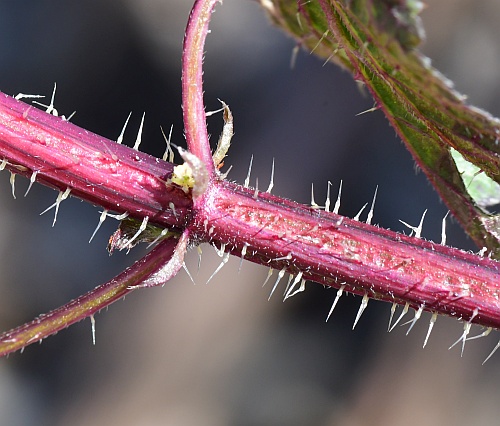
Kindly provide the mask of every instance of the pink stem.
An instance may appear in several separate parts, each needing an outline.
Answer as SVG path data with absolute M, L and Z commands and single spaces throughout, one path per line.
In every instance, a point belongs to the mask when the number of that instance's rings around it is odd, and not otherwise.
M 169 239 L 162 242 L 144 257 L 120 274 L 108 282 L 83 295 L 61 307 L 36 318 L 31 322 L 11 330 L 0 335 L 0 356 L 6 355 L 43 339 L 99 311 L 134 290 L 136 286 L 149 279 L 153 279 L 173 256 L 177 245 L 178 239 Z M 177 272 L 178 267 L 173 273 Z
M 280 270 L 284 268 L 295 275 L 302 271 L 302 277 L 336 287 L 346 283 L 346 289 L 354 293 L 403 304 L 465 319 L 486 326 L 500 328 L 499 283 L 499 262 L 415 238 L 409 237 L 291 202 L 265 193 L 258 193 L 235 184 L 213 179 L 204 200 L 198 205 L 196 215 L 191 219 L 190 199 L 180 190 L 169 195 L 163 180 L 172 166 L 162 161 L 106 140 L 5 96 L 0 96 L 0 148 L 11 169 L 16 172 L 38 169 L 43 181 L 62 189 L 69 184 L 80 187 L 77 195 L 105 206 L 110 204 L 105 182 L 116 186 L 111 199 L 132 202 L 138 219 L 150 215 L 166 226 L 173 217 L 165 215 L 166 196 L 177 195 L 176 203 L 185 202 L 185 209 L 176 209 L 176 217 L 172 224 L 188 224 L 198 242 L 208 241 L 218 245 L 226 244 L 226 248 L 238 256 L 247 244 L 246 259 Z M 84 175 L 71 174 L 67 158 L 72 152 L 83 157 L 76 164 Z M 165 200 L 161 204 L 148 199 L 153 190 L 156 198 Z M 130 199 L 128 186 L 135 188 L 137 193 Z M 114 181 L 116 175 L 127 182 L 127 186 Z M 30 111 L 23 119 L 23 111 Z M 113 168 L 103 167 L 111 163 Z
M 205 41 L 212 10 L 220 0 L 197 0 L 192 8 L 184 41 L 182 64 L 182 80 L 183 112 L 186 140 L 189 151 L 198 157 L 204 164 L 210 176 L 214 176 L 215 171 L 206 128 L 206 119 L 203 98 L 203 72 L 202 67 Z
M 300 273 L 302 278 L 337 288 L 346 283 L 346 291 L 372 298 L 403 304 L 407 303 L 414 308 L 452 316 L 488 327 L 500 328 L 500 262 L 414 237 L 410 237 L 328 212 L 321 211 L 265 193 L 259 193 L 228 182 L 221 182 L 213 186 L 206 198 L 204 206 L 196 217 L 193 230 L 201 238 L 219 246 L 224 244 L 227 251 L 239 256 L 245 250 L 245 259 L 279 270 L 283 269 L 296 276 Z
M 64 306 L 23 326 L 0 335 L 0 355 L 6 354 L 49 335 L 101 309 L 131 291 L 130 287 L 157 285 L 167 281 L 180 267 L 190 233 L 192 241 L 213 243 L 236 255 L 244 255 L 248 260 L 333 287 L 344 285 L 347 291 L 456 317 L 489 327 L 500 328 L 499 262 L 355 221 L 329 212 L 323 212 L 277 197 L 216 179 L 206 130 L 202 91 L 202 53 L 211 11 L 217 0 L 198 0 L 193 8 L 184 45 L 183 68 L 183 102 L 186 136 L 190 150 L 203 162 L 212 178 L 194 210 L 190 194 L 167 182 L 173 171 L 173 165 L 114 143 L 8 97 L 0 94 L 0 150 L 3 159 L 2 166 L 60 190 L 71 189 L 72 194 L 109 209 L 128 212 L 137 219 L 148 218 L 158 224 L 184 231 L 180 240 L 165 240 L 142 259 L 114 279 Z
M 190 211 L 192 201 L 180 188 L 165 184 L 172 173 L 174 165 L 121 145 L 82 129 L 58 117 L 55 117 L 0 92 L 0 162 L 4 160 L 3 166 L 15 173 L 23 175 L 29 178 L 34 176 L 36 181 L 63 191 L 70 187 L 72 195 L 116 212 L 128 212 L 130 216 L 141 219 L 147 215 L 152 223 L 181 227 Z

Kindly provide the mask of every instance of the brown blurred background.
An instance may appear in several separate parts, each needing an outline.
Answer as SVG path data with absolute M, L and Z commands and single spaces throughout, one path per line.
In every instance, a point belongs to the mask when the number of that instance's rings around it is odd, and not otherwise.
M 245 262 L 238 275 L 239 259 L 234 259 L 206 286 L 205 282 L 221 260 L 205 245 L 201 271 L 196 275 L 196 251 L 186 259 L 198 285 L 194 286 L 183 272 L 163 288 L 139 291 L 96 316 L 96 346 L 92 346 L 90 322 L 85 321 L 0 362 L 0 425 L 290 425 L 450 425 L 495 424 L 500 415 L 498 381 L 500 374 L 500 354 L 481 367 L 481 363 L 497 342 L 498 335 L 467 343 L 463 358 L 458 348 L 446 350 L 462 334 L 462 324 L 439 317 L 426 349 L 422 347 L 430 316 L 426 313 L 407 337 L 405 327 L 386 333 L 390 305 L 372 301 L 354 331 L 350 330 L 361 299 L 344 296 L 328 324 L 324 320 L 336 293 L 309 282 L 306 291 L 283 304 L 278 294 L 267 303 L 270 286 L 261 289 L 268 270 Z M 374 221 L 385 227 L 405 231 L 398 219 L 417 224 L 424 209 L 429 209 L 422 234 L 439 242 L 441 219 L 447 211 L 421 173 L 415 173 L 413 161 L 380 112 L 355 116 L 372 106 L 372 100 L 360 92 L 348 74 L 302 51 L 293 70 L 289 65 L 294 42 L 270 25 L 255 2 L 248 0 L 228 0 L 216 10 L 205 53 L 205 97 L 208 110 L 219 108 L 218 97 L 230 105 L 235 118 L 235 134 L 227 163 L 235 166 L 228 178 L 243 182 L 250 157 L 254 154 L 253 178 L 268 182 L 273 157 L 277 163 L 274 193 L 309 203 L 311 182 L 315 184 L 317 201 L 321 203 L 329 179 L 337 189 L 340 178 L 344 183 L 341 213 L 353 217 L 379 185 Z M 180 60 L 183 31 L 192 2 L 185 0 L 90 0 L 79 2 L 28 0 L 21 2 L 0 2 L 0 89 L 7 93 L 50 94 L 57 81 L 56 108 L 65 116 L 76 110 L 73 123 L 115 140 L 130 110 L 133 114 L 126 136 L 129 146 L 134 141 L 142 112 L 146 111 L 142 150 L 161 157 L 165 146 L 159 128 L 174 125 L 173 140 L 183 144 L 180 89 Z M 1 221 L 0 329 L 6 330 L 60 305 L 112 277 L 144 253 L 144 248 L 108 257 L 104 246 L 117 224 L 108 218 L 92 243 L 87 243 L 99 219 L 99 210 L 73 199 L 62 203 L 56 226 L 52 228 L 52 212 L 38 216 L 55 199 L 56 193 L 35 184 L 27 198 L 22 198 L 28 181 L 17 179 L 17 201 L 11 198 L 8 172 L 0 173 Z M 456 82 L 458 90 L 468 94 L 471 102 L 500 116 L 498 77 L 500 66 L 500 2 L 493 0 L 431 0 L 423 14 L 428 36 L 424 49 L 439 70 Z M 449 224 L 449 243 L 462 248 L 475 249 L 457 226 Z M 209 118 L 209 130 L 216 139 L 223 121 L 220 114 Z

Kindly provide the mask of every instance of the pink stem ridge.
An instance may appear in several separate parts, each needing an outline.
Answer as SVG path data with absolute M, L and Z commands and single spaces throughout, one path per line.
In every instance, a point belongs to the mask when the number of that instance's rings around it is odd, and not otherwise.
M 500 262 L 431 242 L 397 233 L 222 180 L 215 171 L 207 136 L 202 87 L 202 54 L 211 12 L 218 0 L 197 0 L 193 8 L 185 36 L 183 59 L 183 103 L 186 137 L 190 154 L 203 165 L 209 178 L 202 195 L 193 200 L 192 193 L 170 182 L 174 165 L 110 141 L 4 95 L 0 94 L 0 160 L 3 167 L 63 191 L 69 188 L 73 195 L 113 211 L 126 212 L 138 220 L 147 219 L 159 226 L 172 230 L 174 236 L 162 241 L 147 255 L 115 278 L 73 301 L 27 324 L 0 335 L 0 356 L 22 348 L 96 312 L 136 288 L 163 284 L 180 270 L 188 243 L 210 242 L 224 251 L 280 271 L 275 286 L 286 271 L 294 276 L 292 286 L 309 280 L 367 297 L 409 306 L 417 310 L 452 316 L 487 327 L 500 328 Z M 194 167 L 195 186 L 200 176 Z

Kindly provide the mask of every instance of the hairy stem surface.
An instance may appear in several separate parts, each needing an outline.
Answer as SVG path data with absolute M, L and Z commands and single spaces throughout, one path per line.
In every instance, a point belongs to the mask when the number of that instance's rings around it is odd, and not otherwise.
M 183 102 L 186 136 L 190 152 L 180 151 L 187 164 L 179 169 L 168 163 L 105 139 L 0 93 L 0 151 L 1 167 L 62 191 L 70 190 L 71 194 L 110 210 L 127 213 L 137 221 L 138 233 L 149 221 L 166 229 L 168 237 L 147 255 L 114 279 L 64 306 L 26 325 L 0 335 L 0 356 L 21 348 L 98 311 L 137 287 L 162 285 L 181 268 L 188 243 L 197 244 L 206 242 L 219 246 L 222 251 L 244 257 L 248 260 L 280 270 L 276 284 L 286 271 L 298 280 L 307 279 L 337 288 L 341 286 L 352 293 L 410 306 L 417 309 L 453 316 L 488 327 L 500 328 L 499 283 L 500 262 L 419 239 L 410 237 L 306 206 L 222 180 L 216 174 L 207 135 L 203 103 L 202 74 L 203 48 L 211 12 L 217 0 L 197 0 L 193 8 L 185 38 L 183 58 Z M 343 61 L 351 55 L 344 53 Z
M 11 330 L 0 335 L 0 356 L 6 355 L 43 339 L 81 320 L 90 316 L 136 289 L 139 284 L 153 277 L 161 271 L 168 260 L 173 256 L 177 243 L 176 239 L 169 239 L 162 242 L 144 257 L 120 274 L 108 282 L 81 296 L 65 305 L 46 314 L 40 315 L 31 322 Z

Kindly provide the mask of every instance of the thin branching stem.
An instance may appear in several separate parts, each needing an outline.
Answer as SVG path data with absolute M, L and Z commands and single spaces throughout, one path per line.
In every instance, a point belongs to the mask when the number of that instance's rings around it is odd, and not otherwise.
M 194 5 L 189 18 L 188 25 L 184 41 L 182 75 L 183 110 L 185 133 L 188 149 L 204 163 L 211 176 L 215 174 L 214 166 L 208 138 L 203 97 L 203 71 L 202 67 L 205 41 L 208 31 L 208 27 L 212 11 L 215 6 L 221 0 L 197 0 Z
M 144 257 L 110 281 L 99 286 L 65 305 L 46 314 L 41 315 L 30 322 L 0 335 L 0 357 L 15 351 L 41 340 L 77 322 L 94 314 L 115 301 L 124 297 L 137 288 L 136 286 L 158 273 L 172 256 L 177 245 L 177 240 L 171 239 L 162 242 Z

